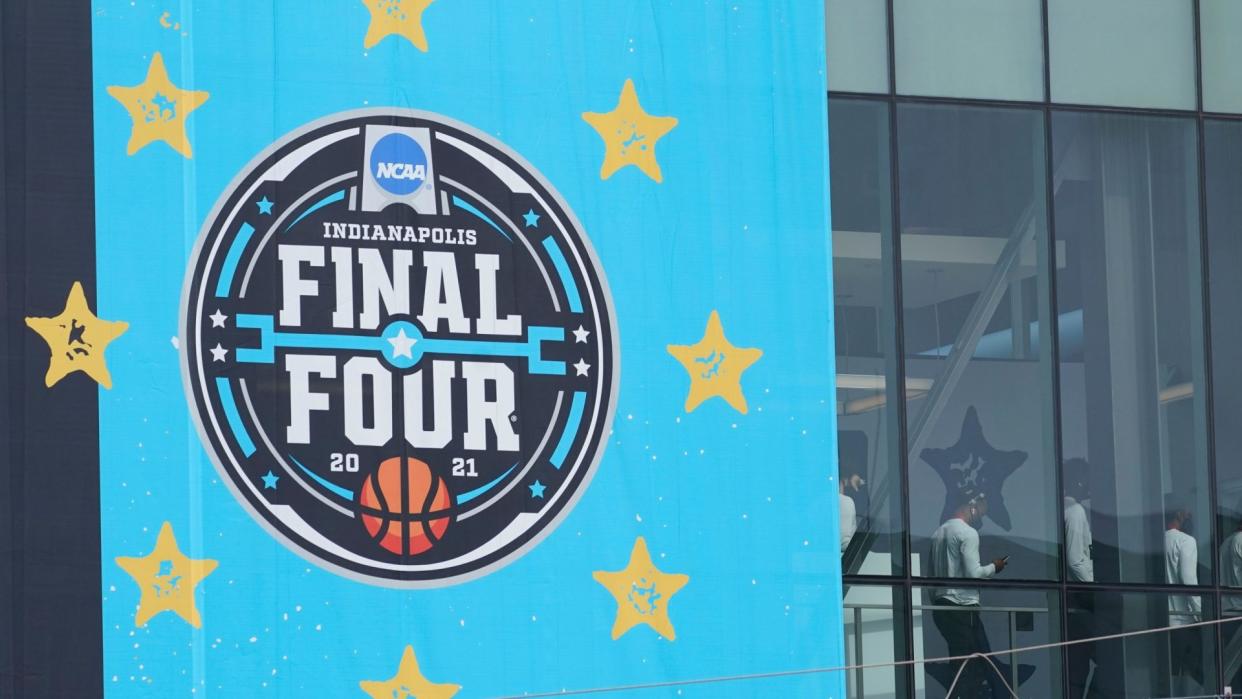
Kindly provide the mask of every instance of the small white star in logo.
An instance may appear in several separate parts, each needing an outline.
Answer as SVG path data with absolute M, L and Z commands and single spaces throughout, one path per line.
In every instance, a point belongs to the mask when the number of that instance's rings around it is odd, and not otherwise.
M 221 312 L 218 308 L 213 315 L 208 316 L 212 322 L 212 327 L 225 327 L 224 323 L 227 317 L 227 315 L 221 313 Z
M 575 368 L 577 376 L 588 376 L 587 372 L 590 367 L 591 366 L 581 359 L 572 366 Z
M 217 343 L 217 345 L 209 350 L 212 355 L 213 362 L 224 362 L 228 351 L 227 349 L 222 347 L 221 343 Z
M 387 340 L 393 347 L 392 358 L 402 357 L 413 358 L 411 348 L 418 340 L 407 336 L 402 328 L 395 337 L 387 338 Z
M 587 343 L 587 336 L 591 333 L 585 329 L 580 324 L 577 329 L 572 331 L 572 332 L 575 337 L 575 343 Z

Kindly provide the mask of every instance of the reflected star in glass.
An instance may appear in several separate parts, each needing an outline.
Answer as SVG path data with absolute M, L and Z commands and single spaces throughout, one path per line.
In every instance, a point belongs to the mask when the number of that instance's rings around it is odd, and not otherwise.
M 983 495 L 987 501 L 987 518 L 991 519 L 1005 531 L 1009 531 L 1013 525 L 1003 497 L 1003 486 L 1006 479 L 1027 460 L 1028 454 L 1024 451 L 999 451 L 986 441 L 975 406 L 970 406 L 967 410 L 958 440 L 953 446 L 940 449 L 926 448 L 919 455 L 941 478 L 947 490 L 941 521 L 946 521 L 954 512 L 954 494 L 969 488 Z

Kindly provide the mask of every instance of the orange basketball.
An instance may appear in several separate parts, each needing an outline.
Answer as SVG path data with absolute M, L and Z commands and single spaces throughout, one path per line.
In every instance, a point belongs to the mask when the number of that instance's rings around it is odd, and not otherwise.
M 375 471 L 366 478 L 359 492 L 359 502 L 362 508 L 361 519 L 367 531 L 380 546 L 398 555 L 416 555 L 431 549 L 449 527 L 450 516 L 430 517 L 436 513 L 447 511 L 452 502 L 445 481 L 434 473 L 425 462 L 411 457 L 393 457 L 383 461 Z

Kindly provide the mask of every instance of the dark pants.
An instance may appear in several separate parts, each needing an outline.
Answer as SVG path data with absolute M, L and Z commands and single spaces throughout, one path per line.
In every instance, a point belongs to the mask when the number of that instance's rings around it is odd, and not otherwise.
M 1091 689 L 1086 685 L 1091 672 L 1091 666 L 1096 657 L 1095 643 L 1070 645 L 1068 657 L 1068 668 L 1070 691 L 1070 699 L 1099 696 L 1098 687 L 1099 670 L 1097 665 L 1097 680 L 1093 682 Z M 1094 637 L 1095 617 L 1092 595 L 1088 594 L 1071 592 L 1069 596 L 1068 623 L 1069 639 L 1076 640 Z
M 935 609 L 932 614 L 934 624 L 946 642 L 949 655 L 956 656 L 990 652 L 990 647 L 977 605 L 963 606 L 942 599 L 934 601 L 937 606 L 952 606 L 958 609 Z M 949 699 L 987 699 L 993 696 L 992 683 L 996 674 L 984 659 L 974 659 L 969 662 L 959 678 L 953 694 Z M 950 662 L 950 678 L 956 675 L 964 660 Z
M 1203 685 L 1203 677 L 1202 656 L 1203 652 L 1202 639 L 1202 628 L 1175 628 L 1170 633 L 1170 649 L 1172 674 L 1176 677 L 1190 677 L 1199 685 Z

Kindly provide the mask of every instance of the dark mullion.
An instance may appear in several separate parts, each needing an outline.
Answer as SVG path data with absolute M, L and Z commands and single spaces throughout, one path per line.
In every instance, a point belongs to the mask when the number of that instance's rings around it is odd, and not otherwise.
M 1062 588 L 1074 592 L 1151 592 L 1163 595 L 1186 595 L 1190 593 L 1197 595 L 1209 595 L 1216 588 L 1210 585 L 1181 585 L 1151 584 L 1147 582 L 1061 582 L 1054 580 L 1008 580 L 1001 577 L 982 577 L 970 581 L 970 586 L 981 589 L 1010 590 L 1014 589 L 1033 590 L 1057 590 Z M 919 587 L 960 587 L 964 580 L 959 577 L 914 577 L 913 584 Z M 885 575 L 852 575 L 845 578 L 846 585 L 893 585 L 894 577 Z M 1226 591 L 1240 592 L 1232 589 Z
M 1054 108 L 1061 111 L 1122 114 L 1132 115 L 1176 117 L 1192 117 L 1199 113 L 1193 109 L 1186 109 L 1100 105 L 1076 103 L 1046 103 L 1042 101 L 1020 100 L 1006 100 L 990 98 L 967 98 L 920 95 L 901 95 L 897 98 L 903 103 L 932 104 L 1002 108 L 1018 108 L 1039 109 L 1050 104 Z M 1242 115 L 1234 114 L 1233 118 L 1242 118 Z M 865 97 L 869 93 L 857 93 Z M 835 97 L 838 92 L 831 92 Z
M 1215 120 L 1242 121 L 1242 113 L 1219 112 L 1161 108 L 1139 107 L 1126 107 L 1069 103 L 1048 103 L 1028 101 L 988 99 L 980 98 L 959 98 L 903 95 L 899 100 L 904 103 L 918 103 L 966 106 L 1013 108 L 1041 108 L 1047 105 L 1058 111 L 1119 114 L 1137 116 L 1158 116 L 1183 118 L 1201 116 Z M 877 101 L 891 101 L 893 96 L 875 93 L 830 90 L 828 96 L 855 99 Z
M 895 21 L 894 0 L 886 0 L 887 28 L 886 26 L 887 38 L 888 80 L 889 84 L 888 89 L 888 93 L 890 97 L 896 94 L 896 75 L 895 42 Z
M 1052 100 L 1051 95 L 1051 81 L 1050 28 L 1048 0 L 1041 0 L 1041 18 L 1043 46 L 1043 60 L 1042 64 L 1043 70 L 1044 96 L 1044 102 L 1049 104 Z
M 1065 585 L 1068 579 L 1066 555 L 1064 519 L 1063 449 L 1060 406 L 1059 341 L 1057 283 L 1057 263 L 1055 217 L 1055 184 L 1051 119 L 1051 50 L 1049 0 L 1041 0 L 1041 20 L 1043 59 L 1044 102 L 1043 111 L 1045 159 L 1046 236 L 1049 262 L 1048 287 L 1045 293 L 1049 307 L 1047 334 L 1050 348 L 1050 369 L 1048 373 L 1052 395 L 1052 418 L 1053 460 L 1057 483 L 1057 510 L 1059 581 L 1060 622 L 1059 640 L 1069 640 L 1068 609 L 1069 598 Z M 1069 647 L 1061 647 L 1061 665 L 1060 672 L 1063 697 L 1070 698 Z
M 1201 113 L 1204 108 L 1202 70 L 1202 48 L 1201 43 L 1200 0 L 1193 0 L 1192 4 L 1193 24 L 1192 29 L 1194 52 L 1194 61 L 1196 92 L 1196 111 Z
M 1196 170 L 1198 189 L 1201 314 L 1204 370 L 1204 410 L 1205 422 L 1203 429 L 1207 462 L 1212 552 L 1218 551 L 1222 534 L 1220 530 L 1215 445 L 1212 349 L 1209 246 L 1206 192 L 1206 162 L 1202 47 L 1201 26 L 1201 0 L 1192 0 L 1192 26 L 1197 115 L 1196 124 Z M 1223 652 L 1224 640 L 1223 629 L 1218 625 L 1211 629 L 1215 642 L 1216 674 L 1221 687 L 1226 682 Z M 1222 597 L 1219 582 L 1218 565 L 1210 565 L 1210 578 L 1214 585 L 1215 614 L 1220 618 Z
M 900 495 L 901 551 L 904 594 L 908 608 L 914 606 L 914 593 L 911 569 L 911 549 L 907 443 L 907 415 L 905 397 L 904 337 L 902 311 L 900 196 L 897 122 L 896 83 L 895 18 L 894 0 L 886 0 L 889 87 L 888 106 L 890 189 L 889 262 L 887 266 L 892 276 L 892 330 L 888 348 L 894 353 L 893 376 L 894 387 L 887 387 L 886 394 L 898 396 L 888 420 L 896 420 L 897 452 L 897 476 Z M 903 659 L 914 659 L 913 613 L 909 613 L 903 627 Z M 913 666 L 907 664 L 902 671 L 902 683 L 910 694 L 915 686 Z
M 1051 393 L 1051 414 L 1044 417 L 1051 420 L 1053 465 L 1056 484 L 1055 504 L 1057 516 L 1061 613 L 1061 638 L 1066 641 L 1069 630 L 1068 595 L 1065 586 L 1068 579 L 1064 518 L 1063 446 L 1061 424 L 1061 410 L 1059 338 L 1057 282 L 1057 259 L 1055 213 L 1055 166 L 1053 155 L 1052 110 L 1046 106 L 1043 111 L 1044 128 L 1046 232 L 1047 256 L 1049 267 L 1047 272 L 1048 286 L 1044 295 L 1049 309 L 1047 335 L 1049 342 L 1048 369 L 1045 374 Z M 1062 649 L 1062 673 L 1064 696 L 1069 697 L 1068 646 Z

